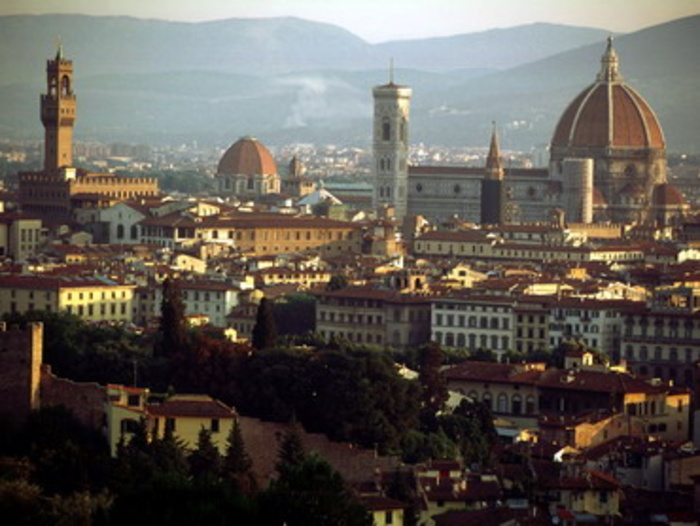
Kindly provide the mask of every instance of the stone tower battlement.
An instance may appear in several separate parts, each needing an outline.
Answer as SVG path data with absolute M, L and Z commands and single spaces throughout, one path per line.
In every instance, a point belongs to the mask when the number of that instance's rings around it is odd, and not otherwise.
M 8 415 L 13 421 L 22 422 L 27 418 L 30 412 L 40 406 L 40 394 L 41 366 L 43 358 L 43 324 L 39 322 L 28 323 L 25 329 L 13 325 L 8 327 L 5 322 L 0 322 L 0 413 Z

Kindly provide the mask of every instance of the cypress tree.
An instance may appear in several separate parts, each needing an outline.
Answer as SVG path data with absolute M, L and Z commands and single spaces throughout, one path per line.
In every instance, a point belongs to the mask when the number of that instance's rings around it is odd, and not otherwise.
M 159 355 L 175 355 L 185 350 L 187 341 L 187 329 L 185 317 L 185 306 L 182 298 L 182 294 L 178 282 L 168 277 L 163 281 L 161 308 L 159 351 Z
M 252 345 L 257 350 L 261 350 L 272 347 L 275 343 L 277 338 L 277 332 L 272 304 L 267 298 L 263 298 L 260 303 L 257 310 L 256 321 L 252 335 Z

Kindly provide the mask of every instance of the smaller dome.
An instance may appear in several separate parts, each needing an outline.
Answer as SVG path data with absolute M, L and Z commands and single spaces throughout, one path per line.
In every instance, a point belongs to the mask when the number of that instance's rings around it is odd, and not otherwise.
M 233 144 L 223 155 L 218 165 L 217 174 L 222 175 L 235 175 L 239 174 L 248 175 L 277 174 L 277 166 L 270 152 L 263 144 L 253 137 L 244 137 Z
M 682 193 L 674 186 L 667 183 L 655 185 L 652 196 L 652 204 L 656 206 L 685 206 L 687 203 Z

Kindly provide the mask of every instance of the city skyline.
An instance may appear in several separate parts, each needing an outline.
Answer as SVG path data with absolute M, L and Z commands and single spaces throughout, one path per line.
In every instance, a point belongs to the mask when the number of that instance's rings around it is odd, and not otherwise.
M 700 13 L 700 3 L 696 0 L 679 0 L 662 4 L 654 0 L 596 0 L 568 2 L 564 5 L 556 0 L 538 0 L 527 2 L 512 0 L 494 0 L 487 3 L 479 0 L 413 0 L 409 5 L 399 0 L 385 0 L 378 2 L 367 0 L 342 1 L 330 3 L 320 0 L 300 0 L 292 3 L 284 0 L 244 0 L 233 3 L 223 0 L 202 0 L 198 2 L 170 2 L 156 1 L 144 3 L 139 0 L 123 0 L 117 3 L 85 0 L 65 0 L 59 3 L 49 0 L 7 0 L 0 5 L 0 15 L 66 13 L 105 16 L 129 16 L 187 22 L 196 22 L 232 18 L 262 18 L 292 16 L 337 25 L 372 43 L 394 40 L 436 37 L 475 32 L 539 22 L 601 28 L 616 32 L 631 32 L 668 21 Z

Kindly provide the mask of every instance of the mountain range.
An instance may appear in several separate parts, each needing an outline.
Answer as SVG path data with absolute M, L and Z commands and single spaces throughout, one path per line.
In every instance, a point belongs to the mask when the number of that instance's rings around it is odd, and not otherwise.
M 504 149 L 524 149 L 549 142 L 556 122 L 570 100 L 595 79 L 608 32 L 601 29 L 539 24 L 438 38 L 370 44 L 340 27 L 293 18 L 233 19 L 200 23 L 182 23 L 119 17 L 93 17 L 78 15 L 0 16 L 0 65 L 0 138 L 40 138 L 42 131 L 39 119 L 39 93 L 45 91 L 45 61 L 56 53 L 55 39 L 59 34 L 66 54 L 74 63 L 74 83 L 78 101 L 77 139 L 155 143 L 195 140 L 228 144 L 245 135 L 255 135 L 269 145 L 293 142 L 335 143 L 368 147 L 371 139 L 372 87 L 390 79 L 413 88 L 410 141 L 445 145 L 486 146 L 492 121 L 497 121 Z M 700 152 L 700 137 L 695 131 L 700 116 L 699 91 L 700 15 L 617 36 L 615 43 L 623 76 L 652 104 L 665 131 L 669 151 Z

